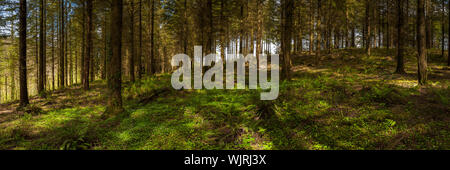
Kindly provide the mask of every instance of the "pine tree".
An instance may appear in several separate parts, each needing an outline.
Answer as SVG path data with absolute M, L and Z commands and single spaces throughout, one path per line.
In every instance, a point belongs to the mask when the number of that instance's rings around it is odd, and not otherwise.
M 39 56 L 39 64 L 38 91 L 39 94 L 43 95 L 43 94 L 45 90 L 44 81 L 45 77 L 46 59 L 46 38 L 45 31 L 46 33 L 45 26 L 45 9 L 46 1 L 44 0 L 40 0 L 40 32 L 39 39 L 40 37 Z
M 122 65 L 122 49 L 121 51 L 122 45 L 122 22 L 123 4 L 123 0 L 113 0 L 111 6 L 111 23 L 110 27 L 111 31 L 110 30 L 111 38 L 111 45 L 110 49 L 112 50 L 111 60 L 109 64 L 108 76 L 108 92 L 107 96 L 108 96 L 107 108 L 105 114 L 105 116 L 113 115 L 117 115 L 123 112 L 124 110 L 122 106 L 121 84 L 122 82 L 122 71 L 120 66 Z
M 19 61 L 20 91 L 20 107 L 26 107 L 29 103 L 28 95 L 27 80 L 27 65 L 26 61 L 27 55 L 27 45 L 26 41 L 27 33 L 27 1 L 25 0 L 20 0 L 19 19 Z
M 418 17 L 417 18 L 417 27 L 418 53 L 418 80 L 420 85 L 425 85 L 427 82 L 428 77 L 427 76 L 427 59 L 426 38 L 426 32 L 425 23 L 426 25 L 425 16 L 425 5 L 424 0 L 418 0 L 417 3 L 418 3 L 417 12 Z

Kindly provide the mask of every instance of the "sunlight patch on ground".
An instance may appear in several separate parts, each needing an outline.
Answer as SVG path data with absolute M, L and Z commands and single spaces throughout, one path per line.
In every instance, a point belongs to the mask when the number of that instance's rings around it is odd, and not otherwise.
M 387 84 L 394 85 L 401 87 L 408 88 L 414 88 L 418 86 L 418 84 L 417 80 L 390 80 L 386 82 Z

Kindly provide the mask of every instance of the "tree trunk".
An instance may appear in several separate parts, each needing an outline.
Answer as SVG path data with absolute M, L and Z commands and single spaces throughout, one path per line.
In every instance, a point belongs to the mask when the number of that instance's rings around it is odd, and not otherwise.
M 44 83 L 44 73 L 46 64 L 45 63 L 45 58 L 46 53 L 45 50 L 46 46 L 46 42 L 45 28 L 44 17 L 45 19 L 45 0 L 40 0 L 40 32 L 39 39 L 40 37 L 39 56 L 39 74 L 38 83 L 38 93 L 42 95 L 43 94 L 45 90 Z
M 151 46 L 150 53 L 150 70 L 151 74 L 156 74 L 156 67 L 155 50 L 154 36 L 155 32 L 154 33 L 155 25 L 155 0 L 151 0 L 151 26 L 150 41 Z
M 35 73 L 35 77 L 34 75 L 35 81 L 36 89 L 38 89 L 39 79 L 39 14 L 35 14 L 32 16 L 35 16 L 34 24 L 35 26 L 35 42 L 34 40 L 35 46 L 35 69 L 36 69 L 34 73 Z
M 74 80 L 73 73 L 73 57 L 72 52 L 74 47 L 72 45 L 73 36 L 71 36 L 72 32 L 71 33 L 69 28 L 68 33 L 69 31 L 68 36 L 68 59 L 67 57 L 68 63 L 68 78 L 69 80 L 68 85 L 72 85 L 73 83 L 73 78 Z M 72 23 L 72 19 L 69 19 L 69 27 L 70 27 Z M 71 7 L 70 6 L 69 4 L 69 10 Z
M 432 15 L 431 8 L 432 4 L 431 0 L 425 0 L 426 12 L 426 45 L 427 49 L 433 48 L 432 47 L 432 38 L 433 40 L 432 33 L 432 20 L 431 13 Z
M 425 15 L 425 9 L 424 0 L 418 0 L 418 4 L 417 13 L 418 17 L 417 18 L 417 28 L 418 34 L 417 32 L 418 48 L 418 80 L 420 85 L 425 85 L 427 82 L 427 59 L 426 38 L 426 31 L 425 24 L 426 26 Z
M 142 0 L 139 0 L 139 43 L 138 60 L 138 79 L 141 79 L 143 74 L 142 57 L 142 25 Z
M 130 44 L 131 56 L 129 56 L 129 63 L 128 61 L 129 67 L 129 74 L 130 80 L 131 82 L 135 82 L 135 61 L 136 57 L 135 52 L 134 33 L 134 3 L 133 1 L 135 0 L 132 0 L 130 3 Z
M 103 33 L 104 46 L 103 55 L 103 65 L 102 69 L 101 78 L 104 80 L 106 80 L 107 65 L 108 59 L 108 44 L 107 27 L 107 16 L 105 11 L 104 22 L 104 24 L 102 29 Z M 139 47 L 142 48 L 142 47 L 143 46 Z
M 354 48 L 356 47 L 356 28 L 352 28 L 352 32 L 351 35 L 352 33 L 351 38 L 351 47 Z
M 442 0 L 442 7 L 441 5 L 442 11 L 442 15 L 441 30 L 442 34 L 441 41 L 441 54 L 442 58 L 445 58 L 445 2 L 446 1 Z
M 345 31 L 344 35 L 345 39 L 345 48 L 349 48 L 350 44 L 349 37 L 349 13 L 348 4 L 347 0 L 345 2 L 345 22 L 346 20 L 345 25 Z
M 297 38 L 296 52 L 300 54 L 303 52 L 303 33 L 302 20 L 302 16 L 301 14 L 302 10 L 301 10 L 303 6 L 302 2 L 300 1 L 296 7 L 298 8 L 297 15 L 297 20 L 298 26 L 297 35 L 296 40 Z M 262 23 L 262 20 L 261 21 Z
M 20 88 L 20 107 L 26 107 L 29 103 L 28 95 L 27 82 L 27 65 L 26 61 L 27 55 L 27 46 L 26 42 L 27 30 L 27 1 L 25 0 L 20 0 L 19 18 L 20 22 L 19 27 L 19 58 Z
M 189 28 L 188 22 L 188 18 L 187 14 L 188 16 L 187 0 L 184 0 L 184 7 L 183 11 L 184 13 L 183 15 L 184 19 L 183 17 L 184 22 L 183 33 L 183 50 L 184 54 L 188 54 L 188 49 L 189 33 L 188 26 Z
M 59 87 L 65 88 L 65 83 L 64 60 L 65 53 L 64 48 L 64 37 L 65 39 L 64 32 L 64 26 L 65 28 L 64 19 L 64 0 L 61 0 L 60 3 L 60 37 L 59 41 L 60 45 L 59 66 L 59 72 L 58 70 L 59 78 Z
M 223 13 L 224 9 L 224 1 L 226 0 L 220 0 L 219 20 L 220 24 L 219 28 L 220 42 L 220 55 L 223 62 L 225 58 L 225 31 L 224 27 L 225 23 Z
M 294 1 L 292 0 L 282 0 L 282 5 L 283 9 L 282 16 L 282 32 L 281 43 L 283 63 L 283 67 L 282 71 L 283 75 L 283 79 L 290 80 L 291 78 L 291 45 L 292 35 L 291 37 L 292 29 L 292 23 L 293 11 Z
M 263 53 L 262 50 L 262 35 L 263 37 L 262 28 L 263 21 L 262 16 L 262 5 L 260 1 L 258 0 L 257 0 L 256 5 L 257 10 L 256 21 L 257 21 L 256 28 L 256 56 L 258 60 L 260 59 L 260 55 Z
M 73 19 L 69 18 L 69 11 L 70 11 L 72 7 L 72 3 L 68 3 L 68 7 L 66 11 L 67 24 L 69 29 L 67 29 L 66 38 L 66 73 L 67 71 L 66 85 L 69 86 L 73 83 L 73 74 L 72 51 L 73 47 L 72 46 L 72 33 L 70 29 L 70 28 L 72 24 L 72 20 Z
M 206 49 L 206 54 L 209 54 L 213 52 L 214 51 L 213 48 L 214 39 L 213 34 L 213 16 L 212 11 L 213 13 L 212 4 L 212 0 L 207 0 L 206 9 L 208 24 L 207 40 Z
M 64 16 L 63 19 L 66 24 L 64 24 L 64 28 L 67 29 L 63 35 L 64 37 L 65 35 L 64 42 L 64 70 L 65 82 L 64 80 L 65 86 L 68 86 L 69 77 L 68 72 L 68 56 L 69 50 L 68 46 L 69 36 L 68 34 L 70 29 L 68 28 L 70 28 L 68 20 L 68 11 L 70 10 L 68 7 L 68 0 L 66 0 L 64 4 L 64 8 L 65 8 L 64 12 Z
M 84 86 L 86 70 L 84 66 L 86 55 L 86 2 L 85 0 L 81 0 L 82 4 L 82 10 L 81 8 L 82 14 L 82 21 L 81 25 L 82 29 L 82 34 L 81 51 L 81 63 L 80 61 L 81 69 L 81 82 Z
M 8 76 L 5 75 L 5 83 L 4 81 L 5 87 L 5 101 L 9 100 L 8 99 Z
M 397 65 L 396 72 L 394 73 L 401 74 L 405 74 L 404 61 L 404 11 L 403 7 L 404 3 L 404 0 L 398 0 L 397 3 L 397 17 L 398 21 L 397 26 Z
M 388 52 L 391 46 L 391 33 L 390 16 L 390 5 L 389 1 L 391 0 L 386 0 L 386 16 L 387 14 L 386 18 L 387 22 L 386 20 L 386 31 L 385 29 L 387 37 L 386 38 L 386 47 L 388 50 Z
M 122 58 L 121 56 L 122 52 L 121 47 L 122 49 L 122 23 L 123 1 L 121 0 L 113 0 L 111 7 L 112 11 L 111 12 L 111 23 L 110 27 L 111 31 L 110 30 L 111 38 L 111 49 L 112 51 L 111 60 L 109 64 L 108 76 L 108 88 L 107 93 L 108 99 L 106 111 L 105 116 L 113 115 L 117 115 L 123 112 L 124 110 L 122 106 L 122 97 L 121 93 L 122 73 L 121 69 L 122 63 Z
M 90 87 L 89 82 L 90 64 L 92 55 L 93 47 L 93 43 L 92 39 L 93 29 L 93 5 L 92 1 L 88 0 L 87 3 L 87 41 L 86 54 L 84 64 L 85 71 L 84 76 L 84 81 L 83 86 L 84 90 L 89 90 Z
M 309 35 L 310 33 L 309 42 L 309 54 L 312 55 L 314 49 L 313 45 L 314 47 L 314 17 L 315 19 L 314 14 L 314 9 L 313 0 L 310 0 L 310 30 L 308 31 L 310 31 Z
M 239 30 L 240 28 L 239 43 L 239 53 L 241 53 L 242 55 L 244 48 L 243 49 L 244 42 L 243 44 L 245 34 L 244 31 L 245 28 L 244 23 L 245 23 L 244 18 L 245 20 L 244 15 L 244 1 L 242 0 L 240 2 L 241 7 L 240 5 L 240 25 Z M 238 54 L 237 52 L 236 54 Z
M 51 58 L 52 62 L 52 90 L 55 90 L 55 44 L 54 39 L 55 41 L 55 27 L 54 23 L 55 23 L 53 19 L 52 21 L 52 35 L 51 40 L 52 46 L 51 51 L 52 49 L 52 60 Z
M 365 15 L 366 33 L 366 51 L 367 55 L 371 55 L 371 23 L 370 8 L 371 10 L 371 0 L 366 0 L 366 11 Z
M 318 65 L 321 57 L 321 46 L 322 40 L 321 36 L 322 30 L 321 20 L 322 16 L 322 1 L 320 0 L 318 0 L 317 3 L 318 4 L 317 9 L 317 22 L 316 26 L 317 28 L 316 33 L 317 31 L 316 49 L 316 53 L 315 64 Z
M 383 19 L 380 5 L 378 3 L 378 9 L 377 7 L 378 16 L 377 14 L 378 18 L 378 46 L 376 47 L 381 48 L 382 46 L 382 31 Z

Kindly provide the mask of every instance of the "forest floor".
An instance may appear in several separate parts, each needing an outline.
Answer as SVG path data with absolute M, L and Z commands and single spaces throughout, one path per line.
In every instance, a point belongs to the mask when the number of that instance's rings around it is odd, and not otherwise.
M 86 149 L 99 150 L 103 149 L 136 150 L 239 150 L 243 149 L 260 150 L 322 150 L 359 149 L 363 150 L 394 149 L 450 149 L 450 70 L 445 65 L 445 59 L 440 57 L 437 50 L 430 52 L 430 84 L 419 88 L 416 79 L 416 60 L 411 49 L 406 58 L 407 75 L 397 75 L 392 73 L 395 69 L 395 62 L 394 51 L 374 50 L 373 56 L 368 57 L 360 50 L 339 50 L 325 57 L 317 67 L 313 63 L 313 56 L 304 55 L 295 57 L 293 80 L 281 83 L 279 99 L 272 101 L 259 101 L 260 90 L 194 90 L 176 91 L 170 87 L 170 74 L 147 78 L 133 84 L 124 84 L 123 96 L 127 115 L 102 121 L 101 116 L 105 109 L 104 91 L 106 87 L 105 82 L 99 81 L 94 82 L 91 91 L 82 91 L 80 85 L 53 92 L 46 99 L 32 98 L 30 107 L 25 112 L 15 110 L 18 103 L 0 104 L 0 149 L 20 150 L 25 149 L 48 149 L 52 150 L 67 149 Z

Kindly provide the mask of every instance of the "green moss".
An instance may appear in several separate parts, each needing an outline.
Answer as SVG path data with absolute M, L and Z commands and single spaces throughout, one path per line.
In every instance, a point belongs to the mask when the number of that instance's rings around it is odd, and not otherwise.
M 49 96 L 48 101 L 61 104 L 65 107 L 52 107 L 46 108 L 36 114 L 28 113 L 16 116 L 9 121 L 0 123 L 0 149 L 117 149 L 152 150 L 165 149 L 184 150 L 237 149 L 277 150 L 294 149 L 335 150 L 350 149 L 354 150 L 375 149 L 450 149 L 449 143 L 448 108 L 449 94 L 448 81 L 440 81 L 424 90 L 422 87 L 398 85 L 404 82 L 414 82 L 408 77 L 395 77 L 390 72 L 394 66 L 386 61 L 386 51 L 375 49 L 373 56 L 352 59 L 344 66 L 331 63 L 324 65 L 327 69 L 311 68 L 295 73 L 292 81 L 284 81 L 280 86 L 280 97 L 274 101 L 259 101 L 261 90 L 191 90 L 177 91 L 170 89 L 170 75 L 149 77 L 132 84 L 125 85 L 123 93 L 127 116 L 102 120 L 101 115 L 105 109 L 102 103 L 104 96 L 99 95 L 105 82 L 95 82 L 93 90 L 87 92 L 75 90 L 65 92 L 66 99 L 62 100 L 55 96 Z M 363 51 L 350 51 L 343 55 L 363 54 Z M 409 55 L 406 60 L 414 60 Z

